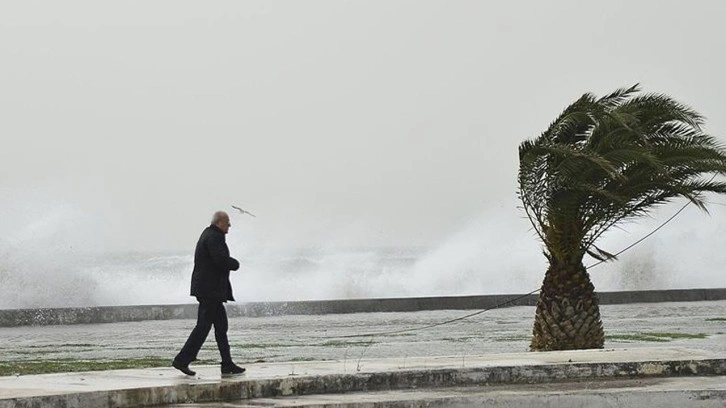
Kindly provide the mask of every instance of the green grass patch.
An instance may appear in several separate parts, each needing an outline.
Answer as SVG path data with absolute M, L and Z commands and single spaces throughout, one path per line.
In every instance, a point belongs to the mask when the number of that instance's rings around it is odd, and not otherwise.
M 24 348 L 36 349 L 40 349 L 49 348 L 53 349 L 64 348 L 84 348 L 103 347 L 101 346 L 92 344 L 84 343 L 67 343 L 63 344 L 59 344 L 39 345 L 29 345 Z
M 147 357 L 149 358 L 122 359 L 114 360 L 80 360 L 68 358 L 49 360 L 26 360 L 7 362 L 0 362 L 0 376 L 44 374 L 51 373 L 91 371 L 141 368 L 164 367 L 171 367 L 171 360 L 167 358 Z M 209 364 L 214 363 L 213 361 L 199 361 L 194 364 Z
M 531 340 L 531 336 L 505 336 L 501 337 L 496 337 L 492 339 L 493 341 L 500 342 L 506 342 L 525 341 L 529 341 Z
M 609 341 L 620 342 L 668 342 L 672 340 L 668 339 L 655 337 L 642 334 L 623 334 L 619 335 L 607 335 L 605 339 Z
M 722 317 L 718 317 L 720 318 L 709 318 L 705 319 L 706 321 L 713 322 L 726 322 L 726 318 Z
M 679 339 L 704 339 L 708 337 L 708 335 L 704 333 L 693 334 L 689 333 L 661 332 L 648 332 L 644 333 L 622 334 L 607 335 L 605 340 L 619 342 L 668 342 Z
M 466 342 L 483 339 L 481 337 L 471 336 L 461 336 L 463 337 L 451 338 L 445 338 L 441 339 L 444 341 L 453 342 Z
M 319 345 L 323 347 L 339 347 L 341 348 L 359 346 L 367 346 L 378 343 L 374 341 L 336 341 L 327 341 Z
M 467 342 L 471 340 L 471 337 L 462 337 L 458 338 L 445 338 L 441 339 L 444 341 L 451 342 Z
M 302 344 L 294 344 L 272 343 L 267 344 L 265 343 L 234 343 L 229 346 L 233 349 L 258 349 L 277 348 L 294 347 L 298 347 Z
M 289 360 L 291 362 L 298 362 L 317 361 L 325 361 L 325 359 L 317 359 L 313 357 L 294 357 Z
M 413 333 L 400 333 L 398 334 L 392 334 L 385 336 L 388 337 L 413 337 L 417 335 Z
M 40 356 L 49 354 L 66 353 L 74 353 L 94 351 L 98 349 L 93 347 L 95 346 L 88 344 L 73 344 L 69 345 L 59 345 L 55 346 L 51 345 L 46 345 L 42 346 L 36 345 L 25 346 L 21 349 L 11 348 L 2 348 L 0 351 L 7 353 L 19 355 L 35 355 Z
M 692 333 L 669 333 L 649 333 L 654 336 L 661 337 L 676 339 L 704 339 L 708 337 L 708 335 L 704 333 L 690 334 Z

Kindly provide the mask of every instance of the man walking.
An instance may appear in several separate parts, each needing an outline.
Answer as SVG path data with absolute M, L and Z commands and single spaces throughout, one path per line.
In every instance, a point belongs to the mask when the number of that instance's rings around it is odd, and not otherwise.
M 214 325 L 215 338 L 221 357 L 221 372 L 223 376 L 244 374 L 245 369 L 236 365 L 232 360 L 227 336 L 228 322 L 225 308 L 223 304 L 227 301 L 234 301 L 229 276 L 230 271 L 235 271 L 239 269 L 239 262 L 231 257 L 225 239 L 231 225 L 228 214 L 222 211 L 217 211 L 214 215 L 210 226 L 203 231 L 196 246 L 191 285 L 191 295 L 196 297 L 199 303 L 197 322 L 188 339 L 181 350 L 173 360 L 172 366 L 187 375 L 193 376 L 197 374 L 189 368 L 189 364 L 196 359 L 197 355 L 210 331 Z

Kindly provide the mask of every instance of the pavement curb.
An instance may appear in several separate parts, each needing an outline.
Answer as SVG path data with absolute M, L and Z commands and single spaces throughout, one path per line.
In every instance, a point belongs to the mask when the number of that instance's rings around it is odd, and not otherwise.
M 645 361 L 589 362 L 465 367 L 427 368 L 346 374 L 300 375 L 273 378 L 222 380 L 209 380 L 172 385 L 143 387 L 97 391 L 61 393 L 52 395 L 0 398 L 0 408 L 73 407 L 129 407 L 228 401 L 285 396 L 414 389 L 465 386 L 480 386 L 504 384 L 529 384 L 600 379 L 671 377 L 688 376 L 713 376 L 726 375 L 726 358 L 710 358 L 706 359 L 678 359 Z

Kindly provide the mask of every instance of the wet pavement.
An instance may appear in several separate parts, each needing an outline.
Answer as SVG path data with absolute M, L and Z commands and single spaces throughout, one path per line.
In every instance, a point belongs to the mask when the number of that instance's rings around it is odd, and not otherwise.
M 241 364 L 256 362 L 293 362 L 395 357 L 403 359 L 420 356 L 460 356 L 527 351 L 535 307 L 513 307 L 489 311 L 475 317 L 450 324 L 396 335 L 348 338 L 344 336 L 421 327 L 465 315 L 473 312 L 452 310 L 403 313 L 369 313 L 303 316 L 285 316 L 230 319 L 229 336 L 234 358 Z M 193 320 L 169 320 L 86 325 L 0 328 L 0 362 L 51 361 L 62 359 L 107 360 L 143 358 L 173 358 L 195 324 Z M 694 348 L 726 353 L 726 301 L 635 304 L 602 306 L 601 311 L 606 334 L 606 347 L 631 348 L 662 346 Z M 219 360 L 213 336 L 211 332 L 198 359 L 208 361 Z

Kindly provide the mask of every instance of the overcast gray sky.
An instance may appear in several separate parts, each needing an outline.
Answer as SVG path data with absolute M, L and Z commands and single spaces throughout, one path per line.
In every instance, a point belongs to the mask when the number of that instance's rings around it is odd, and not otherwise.
M 0 233 L 5 237 L 29 237 L 42 230 L 64 230 L 63 240 L 93 249 L 135 250 L 190 249 L 213 211 L 236 203 L 258 215 L 258 219 L 234 217 L 234 226 L 248 238 L 282 246 L 351 245 L 432 245 L 486 213 L 519 217 L 516 198 L 517 145 L 525 139 L 536 136 L 569 103 L 587 90 L 601 94 L 639 81 L 646 90 L 668 93 L 706 115 L 708 132 L 726 135 L 726 56 L 725 1 L 429 1 L 113 1 L 20 1 L 0 2 Z

